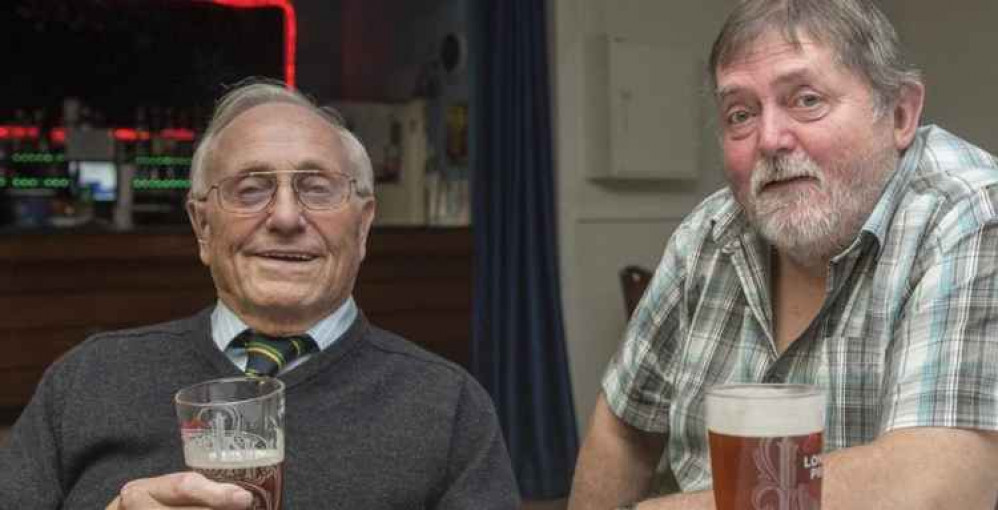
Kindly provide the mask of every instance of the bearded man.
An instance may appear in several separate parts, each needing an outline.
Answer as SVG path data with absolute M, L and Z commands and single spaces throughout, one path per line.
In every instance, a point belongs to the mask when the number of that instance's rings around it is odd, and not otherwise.
M 709 66 L 722 128 L 720 136 L 729 187 L 704 200 L 678 227 L 606 373 L 577 467 L 569 508 L 713 509 L 712 480 L 704 418 L 704 395 L 710 386 L 728 383 L 804 383 L 820 386 L 827 394 L 823 494 L 823 509 L 993 509 L 998 495 L 998 183 L 998 164 L 993 156 L 936 126 L 918 127 L 925 90 L 919 72 L 905 62 L 894 27 L 870 0 L 746 0 L 736 7 L 714 44 Z M 647 500 L 652 474 L 663 453 L 683 493 Z

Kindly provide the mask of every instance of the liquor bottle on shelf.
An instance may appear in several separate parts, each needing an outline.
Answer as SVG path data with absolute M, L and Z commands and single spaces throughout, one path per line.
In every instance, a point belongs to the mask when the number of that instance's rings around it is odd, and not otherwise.
M 8 190 L 11 185 L 13 175 L 10 171 L 9 163 L 9 150 L 8 139 L 5 137 L 0 137 L 0 227 L 5 227 L 13 222 L 13 208 L 12 199 L 9 195 Z
M 80 108 L 78 127 L 82 130 L 88 130 L 94 128 L 93 117 L 93 113 L 90 107 L 84 104 Z
M 14 116 L 14 128 L 12 131 L 12 142 L 11 151 L 16 154 L 25 151 L 27 148 L 24 140 L 27 136 L 26 129 L 28 126 L 28 119 L 25 110 L 21 109 L 16 109 Z
M 134 152 L 137 160 L 150 154 L 150 129 L 147 120 L 145 107 L 141 107 L 136 108 L 135 117 L 135 123 L 134 128 L 137 136 L 134 142 Z
M 164 155 L 164 140 L 161 135 L 163 127 L 163 110 L 157 106 L 154 106 L 149 109 L 149 124 L 151 155 L 152 156 L 148 170 L 150 177 L 156 183 L 163 178 L 162 174 L 161 159 Z
M 168 184 L 172 185 L 175 175 L 175 171 L 172 160 L 176 153 L 176 143 L 174 139 L 173 120 L 174 113 L 172 107 L 167 107 L 162 110 L 161 124 L 159 127 L 158 134 L 160 138 L 162 161 L 160 168 L 160 175 Z
M 37 137 L 32 137 L 32 148 L 30 156 L 35 165 L 35 174 L 41 186 L 46 189 L 58 189 L 64 181 L 61 169 L 58 165 L 54 155 L 50 149 L 47 133 L 44 129 L 44 113 L 40 110 L 34 110 L 32 128 L 37 129 Z M 68 179 L 65 183 L 68 188 Z
M 117 159 L 116 169 L 117 173 L 117 195 L 112 215 L 112 225 L 118 230 L 131 230 L 134 225 L 133 212 L 134 194 L 133 183 L 136 173 L 136 167 L 133 154 L 131 150 L 131 144 L 120 143 L 119 146 L 123 152 Z M 132 156 L 128 157 L 131 152 Z
M 9 184 L 9 180 L 12 176 L 10 173 L 10 157 L 8 141 L 7 137 L 0 137 L 0 190 L 5 190 Z
M 10 181 L 13 177 L 11 162 L 10 141 L 7 136 L 0 137 L 0 193 L 5 193 L 7 188 L 10 186 Z

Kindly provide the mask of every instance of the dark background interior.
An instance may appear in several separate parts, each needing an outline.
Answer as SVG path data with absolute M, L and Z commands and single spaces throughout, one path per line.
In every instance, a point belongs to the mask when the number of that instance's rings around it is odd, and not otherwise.
M 30 112 L 41 108 L 48 114 L 61 111 L 63 97 L 75 97 L 102 114 L 110 125 L 127 125 L 133 121 L 135 108 L 139 106 L 184 109 L 207 108 L 224 87 L 248 75 L 283 78 L 283 14 L 278 8 L 233 9 L 204 2 L 188 2 L 173 0 L 60 0 L 8 0 L 0 4 L 0 36 L 6 51 L 7 71 L 0 85 L 0 118 L 13 119 L 16 108 Z

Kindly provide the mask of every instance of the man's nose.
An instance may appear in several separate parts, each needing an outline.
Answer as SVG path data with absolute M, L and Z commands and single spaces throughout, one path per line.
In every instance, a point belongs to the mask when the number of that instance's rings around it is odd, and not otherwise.
M 299 229 L 304 225 L 304 221 L 302 207 L 291 184 L 289 183 L 279 183 L 272 201 L 268 214 L 268 225 L 272 228 L 284 230 L 295 229 Z
M 763 111 L 759 119 L 760 124 L 758 146 L 763 155 L 770 157 L 793 152 L 797 142 L 794 130 L 794 121 L 783 112 L 777 109 L 770 108 Z

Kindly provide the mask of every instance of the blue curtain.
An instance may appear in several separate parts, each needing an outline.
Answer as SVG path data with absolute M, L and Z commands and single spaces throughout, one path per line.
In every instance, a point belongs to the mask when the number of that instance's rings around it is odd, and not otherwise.
M 563 328 L 558 266 L 549 79 L 548 75 L 545 2 L 538 0 L 480 0 L 471 2 L 472 102 L 473 213 L 475 249 L 474 333 L 471 354 L 472 370 L 495 401 L 523 496 L 529 499 L 563 498 L 569 491 L 578 445 Z

